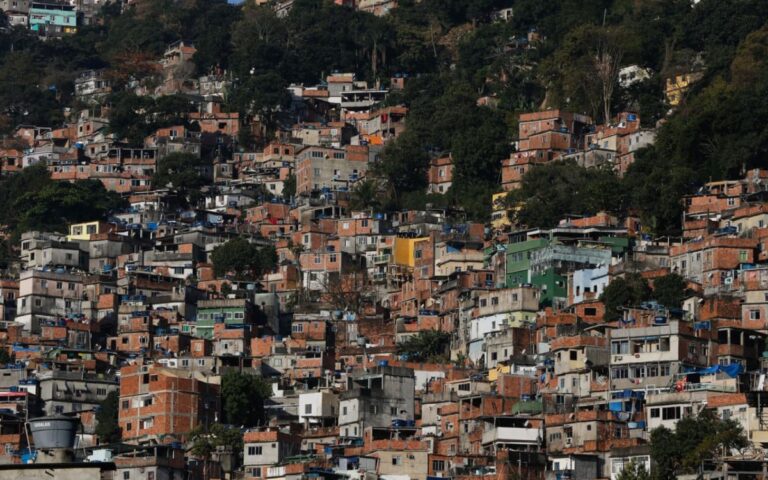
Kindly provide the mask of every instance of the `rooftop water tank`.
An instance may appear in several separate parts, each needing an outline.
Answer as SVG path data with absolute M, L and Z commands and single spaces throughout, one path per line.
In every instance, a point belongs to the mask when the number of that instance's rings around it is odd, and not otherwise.
M 79 419 L 75 418 L 60 416 L 49 416 L 47 417 L 41 417 L 30 420 L 29 426 L 33 436 L 35 447 L 38 449 L 62 449 L 73 448 L 75 443 L 75 437 L 79 423 Z

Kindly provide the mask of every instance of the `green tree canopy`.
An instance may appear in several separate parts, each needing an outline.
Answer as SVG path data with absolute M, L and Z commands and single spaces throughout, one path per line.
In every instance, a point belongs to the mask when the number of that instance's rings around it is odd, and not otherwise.
M 620 309 L 622 307 L 638 306 L 642 302 L 649 300 L 651 297 L 651 290 L 647 282 L 639 274 L 631 273 L 623 277 L 616 278 L 610 282 L 601 295 L 600 300 L 605 304 L 605 321 L 614 321 L 622 317 Z
M 169 186 L 175 189 L 183 196 L 188 199 L 190 203 L 195 204 L 200 197 L 200 190 L 202 186 L 206 185 L 208 181 L 203 173 L 206 162 L 199 157 L 189 153 L 178 152 L 174 152 L 160 159 L 157 165 L 157 169 L 153 177 L 152 182 L 155 188 L 161 188 Z
M 421 331 L 416 335 L 410 337 L 404 342 L 398 344 L 398 355 L 404 356 L 410 361 L 433 361 L 448 362 L 449 345 L 451 337 L 449 333 L 435 330 Z
M 531 168 L 523 177 L 521 187 L 507 196 L 507 202 L 522 205 L 517 214 L 517 222 L 532 227 L 552 227 L 568 215 L 593 215 L 601 211 L 605 211 L 620 215 L 624 213 L 626 202 L 620 179 L 608 168 L 598 168 L 588 169 L 581 167 L 571 160 L 549 163 Z
M 653 290 L 652 297 L 660 304 L 668 308 L 681 308 L 682 303 L 685 298 L 687 287 L 685 279 L 678 274 L 672 273 L 653 280 Z
M 101 182 L 94 180 L 78 181 L 73 183 L 52 181 L 47 170 L 42 165 L 28 168 L 19 174 L 10 177 L 3 181 L 4 188 L 0 188 L 0 198 L 7 194 L 9 208 L 4 211 L 0 216 L 18 234 L 30 230 L 55 231 L 63 232 L 68 224 L 91 220 L 104 220 L 110 212 L 115 212 L 125 207 L 127 202 L 116 193 L 107 191 Z
M 232 272 L 236 278 L 243 278 L 258 279 L 265 273 L 273 269 L 277 263 L 277 255 L 273 246 L 260 247 L 250 242 L 244 238 L 240 237 L 229 241 L 222 245 L 216 247 L 211 254 L 215 274 L 220 277 Z
M 629 463 L 624 465 L 623 469 L 619 475 L 618 474 L 617 480 L 651 480 L 650 472 L 647 471 L 644 464 L 638 461 L 632 460 Z
M 225 423 L 250 427 L 264 423 L 264 400 L 270 397 L 272 393 L 271 385 L 260 377 L 246 373 L 242 373 L 234 370 L 229 370 L 222 377 L 222 385 L 221 389 L 222 407 Z
M 120 397 L 118 391 L 112 391 L 107 396 L 100 404 L 96 414 L 96 421 L 97 423 L 95 432 L 99 439 L 99 443 L 106 444 L 119 442 L 121 438 L 121 429 L 118 422 L 118 413 Z
M 733 420 L 721 420 L 713 410 L 704 410 L 697 416 L 687 416 L 677 421 L 674 432 L 662 426 L 651 431 L 651 456 L 653 464 L 652 472 L 655 479 L 664 480 L 672 480 L 683 474 L 692 474 L 697 472 L 703 460 L 710 460 L 715 454 L 746 447 L 749 443 L 741 426 Z

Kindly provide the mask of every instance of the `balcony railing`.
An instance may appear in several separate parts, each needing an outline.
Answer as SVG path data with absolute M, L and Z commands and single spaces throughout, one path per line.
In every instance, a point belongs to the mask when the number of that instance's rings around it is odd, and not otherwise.
M 390 254 L 381 254 L 383 255 L 378 255 L 373 257 L 373 261 L 376 265 L 377 264 L 389 263 L 391 256 Z

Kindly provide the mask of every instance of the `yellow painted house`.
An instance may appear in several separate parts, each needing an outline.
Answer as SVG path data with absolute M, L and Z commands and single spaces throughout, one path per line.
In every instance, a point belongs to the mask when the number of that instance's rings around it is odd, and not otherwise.
M 394 244 L 394 264 L 412 267 L 415 267 L 415 260 L 417 259 L 417 255 L 422 255 L 416 251 L 422 251 L 416 248 L 420 242 L 425 242 L 430 239 L 426 237 L 408 238 L 396 237 Z
M 84 223 L 72 224 L 69 227 L 69 234 L 67 237 L 67 241 L 90 240 L 91 235 L 100 233 L 104 224 L 98 221 L 93 221 Z
M 673 107 L 679 105 L 690 86 L 703 77 L 703 73 L 699 72 L 693 72 L 676 75 L 666 79 L 665 94 L 668 104 Z
M 514 211 L 508 207 L 506 203 L 506 198 L 509 192 L 500 192 L 492 195 L 492 209 L 491 224 L 493 229 L 502 230 L 512 225 L 510 218 L 510 213 Z
M 499 374 L 509 374 L 511 371 L 511 366 L 507 365 L 497 364 L 495 367 L 488 370 L 488 381 L 493 382 L 497 381 Z

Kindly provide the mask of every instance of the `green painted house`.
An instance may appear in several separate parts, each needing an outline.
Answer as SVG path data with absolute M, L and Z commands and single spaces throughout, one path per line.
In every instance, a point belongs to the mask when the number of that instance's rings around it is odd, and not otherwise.
M 508 244 L 505 246 L 506 252 L 506 287 L 510 288 L 518 286 L 522 284 L 532 283 L 530 276 L 530 260 L 531 252 L 546 247 L 549 243 L 549 239 L 541 238 Z
M 207 300 L 198 302 L 197 318 L 196 325 L 196 336 L 202 338 L 209 339 L 213 339 L 215 325 L 221 323 L 228 326 L 245 325 L 253 325 L 256 319 L 256 308 L 249 299 L 237 298 L 235 299 L 225 299 Z

